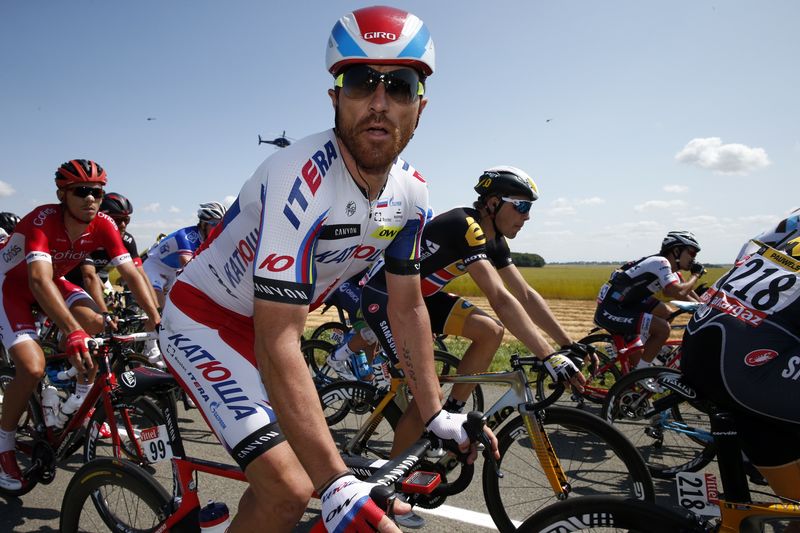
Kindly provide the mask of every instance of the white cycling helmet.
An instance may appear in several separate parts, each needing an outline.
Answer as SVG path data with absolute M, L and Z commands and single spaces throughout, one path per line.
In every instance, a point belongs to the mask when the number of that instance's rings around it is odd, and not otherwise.
M 345 65 L 360 63 L 407 65 L 418 70 L 425 76 L 432 74 L 435 68 L 435 60 L 434 45 L 427 27 L 417 16 L 400 9 L 384 6 L 374 6 L 356 10 L 340 18 L 334 26 L 328 41 L 326 55 L 326 69 L 335 76 Z
M 666 250 L 678 246 L 685 246 L 693 248 L 699 252 L 701 248 L 694 234 L 688 231 L 670 231 L 662 242 L 661 249 Z
M 221 204 L 217 202 L 209 202 L 201 204 L 197 212 L 198 219 L 202 222 L 208 222 L 214 220 L 221 220 L 226 212 L 226 208 Z

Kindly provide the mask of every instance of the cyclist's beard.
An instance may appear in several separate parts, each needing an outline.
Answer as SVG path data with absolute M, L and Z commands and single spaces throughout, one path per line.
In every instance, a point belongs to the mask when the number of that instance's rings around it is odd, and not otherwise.
M 335 125 L 338 136 L 355 160 L 360 169 L 369 173 L 387 173 L 393 162 L 409 142 L 413 134 L 416 124 L 413 120 L 397 125 L 390 121 L 385 115 L 371 114 L 357 123 L 345 123 L 342 119 L 337 106 L 335 114 Z M 376 145 L 363 137 L 362 133 L 372 125 L 377 125 L 387 130 L 391 137 L 391 142 Z

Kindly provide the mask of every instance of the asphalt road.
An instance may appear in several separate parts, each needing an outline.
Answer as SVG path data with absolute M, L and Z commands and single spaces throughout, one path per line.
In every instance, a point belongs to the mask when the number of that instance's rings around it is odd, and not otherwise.
M 40 532 L 57 531 L 61 502 L 68 483 L 73 474 L 81 465 L 81 457 L 77 454 L 60 464 L 53 484 L 38 486 L 30 493 L 19 499 L 0 500 L 0 532 Z M 420 511 L 428 522 L 425 531 L 439 531 L 480 532 L 494 529 L 487 511 L 481 486 L 481 471 L 478 467 L 472 485 L 463 493 L 449 498 L 445 505 L 433 511 Z M 196 410 L 185 411 L 181 408 L 180 426 L 190 455 L 223 462 L 231 461 L 210 432 Z M 232 513 L 236 512 L 239 498 L 245 487 L 242 483 L 202 474 L 199 482 L 201 502 L 209 498 L 226 502 Z M 674 483 L 656 482 L 656 488 L 660 503 L 670 505 L 676 501 Z M 295 531 L 308 531 L 319 516 L 318 501 L 314 500 Z M 487 404 L 499 395 L 499 389 L 487 389 Z

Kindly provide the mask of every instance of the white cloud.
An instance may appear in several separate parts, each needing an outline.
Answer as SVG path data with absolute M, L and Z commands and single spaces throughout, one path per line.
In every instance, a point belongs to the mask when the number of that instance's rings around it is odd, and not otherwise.
M 14 188 L 9 184 L 3 181 L 0 181 L 0 197 L 7 197 L 12 195 L 16 192 Z
M 579 199 L 574 202 L 578 205 L 600 205 L 605 203 L 605 199 L 597 197 L 591 197 L 589 198 Z
M 687 203 L 682 200 L 650 200 L 638 205 L 634 206 L 634 210 L 638 212 L 642 212 L 650 210 L 658 210 L 682 208 L 686 207 Z
M 691 140 L 675 157 L 678 161 L 710 170 L 720 174 L 732 174 L 743 175 L 770 165 L 770 161 L 766 152 L 763 148 L 754 148 L 735 143 L 723 144 L 720 138 L 716 137 L 696 138 Z
M 672 184 L 670 185 L 666 185 L 662 188 L 665 192 L 674 193 L 684 193 L 688 191 L 688 187 L 683 185 Z
M 141 208 L 143 210 L 141 211 L 150 212 L 155 212 L 159 211 L 160 207 L 160 203 L 156 202 L 152 203 L 150 203 Z
M 179 208 L 175 206 L 170 206 L 168 210 L 169 213 L 178 213 L 181 211 L 180 208 Z
M 576 213 L 575 206 L 596 205 L 605 204 L 605 199 L 594 197 L 570 200 L 572 199 L 560 197 L 551 202 L 551 207 L 548 212 L 551 215 L 557 216 L 568 215 L 572 215 Z

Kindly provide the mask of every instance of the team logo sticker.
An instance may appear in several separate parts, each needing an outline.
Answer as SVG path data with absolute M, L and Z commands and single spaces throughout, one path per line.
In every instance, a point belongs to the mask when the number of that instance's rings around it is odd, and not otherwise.
M 777 351 L 769 349 L 760 349 L 749 352 L 744 359 L 746 365 L 753 367 L 761 366 L 774 359 L 779 355 Z
M 377 304 L 373 303 L 368 306 L 368 312 L 373 313 L 377 312 L 380 308 L 379 304 Z
M 346 210 L 347 217 L 348 216 L 353 216 L 356 212 L 356 203 L 352 200 L 347 203 L 345 210 Z

